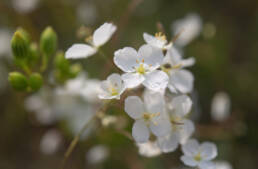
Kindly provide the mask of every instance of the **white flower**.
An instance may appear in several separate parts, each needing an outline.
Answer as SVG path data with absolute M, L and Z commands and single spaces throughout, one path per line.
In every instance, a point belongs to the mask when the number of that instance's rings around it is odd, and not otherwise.
M 156 141 L 149 141 L 145 143 L 137 143 L 137 144 L 139 150 L 139 154 L 146 157 L 154 157 L 160 155 L 162 153 L 159 147 L 158 146 Z
M 1 43 L 0 48 L 0 58 L 5 57 L 9 59 L 11 58 L 10 55 L 11 57 L 11 53 L 10 42 L 12 38 L 12 35 L 10 31 L 4 28 L 0 28 L 0 45 Z
M 89 163 L 91 164 L 95 164 L 103 162 L 109 156 L 110 152 L 107 146 L 103 145 L 99 145 L 95 146 L 91 148 L 90 149 L 86 154 L 86 158 Z
M 47 155 L 50 155 L 56 153 L 60 147 L 62 143 L 62 137 L 60 132 L 55 129 L 52 129 L 48 131 L 42 136 L 40 143 L 40 148 L 41 152 Z
M 197 140 L 193 139 L 190 140 L 188 140 L 188 142 L 182 146 L 182 150 L 184 154 L 185 155 L 181 156 L 181 159 L 185 165 L 193 167 L 198 167 L 201 169 L 215 169 L 215 164 L 210 160 L 214 159 L 217 155 L 217 148 L 215 144 L 209 142 L 205 142 L 201 144 L 199 144 Z
M 186 116 L 190 111 L 192 106 L 192 102 L 190 98 L 189 97 L 185 95 L 181 95 L 174 98 L 171 103 L 167 104 L 170 108 L 170 110 L 168 110 L 168 114 L 171 122 L 172 128 L 171 132 L 167 135 L 164 137 L 159 137 L 158 139 L 158 143 L 162 151 L 165 152 L 165 153 L 175 151 L 179 144 L 184 144 L 194 132 L 194 125 L 192 121 L 186 118 Z
M 220 92 L 216 93 L 212 100 L 211 109 L 211 115 L 214 120 L 218 121 L 222 121 L 229 117 L 230 113 L 230 108 L 231 102 L 228 94 L 224 92 Z
M 195 63 L 195 59 L 193 58 L 183 59 L 182 57 L 177 50 L 173 47 L 171 47 L 167 52 L 163 62 L 161 69 L 169 75 L 169 77 L 168 88 L 169 88 L 171 92 L 176 93 L 180 92 L 181 93 L 187 93 L 191 92 L 193 88 L 193 84 L 194 78 L 191 72 L 182 68 L 186 67 L 191 66 Z
M 146 87 L 151 90 L 157 91 L 164 90 L 166 87 L 168 82 L 168 78 L 167 74 L 161 71 L 157 70 L 156 69 L 160 67 L 160 66 L 163 61 L 164 56 L 163 58 L 162 50 L 157 48 L 154 48 L 149 45 L 145 45 L 141 46 L 138 52 L 134 49 L 130 47 L 126 47 L 115 52 L 114 63 L 122 70 L 127 73 L 122 75 L 122 79 L 124 80 L 127 87 L 128 88 L 133 88 L 141 84 L 142 84 Z
M 14 9 L 19 12 L 22 13 L 28 13 L 34 10 L 38 7 L 40 0 L 12 0 L 12 4 Z
M 228 162 L 226 161 L 217 161 L 215 162 L 216 166 L 216 169 L 233 169 L 232 165 Z
M 195 14 L 188 14 L 185 18 L 175 21 L 171 26 L 172 29 L 174 34 L 176 34 L 183 30 L 183 31 L 179 38 L 174 42 L 180 46 L 184 46 L 191 42 L 191 41 L 199 35 L 202 29 L 202 21 L 199 15 Z
M 59 94 L 67 94 L 75 96 L 80 96 L 86 101 L 92 103 L 96 103 L 99 101 L 98 96 L 98 95 L 101 90 L 100 86 L 101 82 L 99 80 L 95 79 L 91 79 L 87 78 L 87 76 L 85 72 L 81 73 L 74 79 L 68 80 L 65 85 L 64 87 L 57 88 L 56 91 Z
M 99 47 L 105 44 L 111 37 L 116 30 L 117 28 L 116 26 L 110 23 L 104 23 L 104 24 L 94 31 L 92 39 L 91 45 L 83 44 L 75 44 L 67 50 L 65 56 L 67 59 L 71 59 L 86 58 L 93 55 L 97 52 Z
M 144 104 L 142 101 L 138 96 L 130 96 L 126 98 L 125 103 L 125 111 L 131 118 L 135 119 L 132 130 L 132 135 L 136 142 L 139 143 L 144 143 L 148 141 L 150 136 L 150 130 L 155 136 L 159 137 L 167 135 L 170 131 L 171 130 L 171 126 L 168 118 L 164 110 L 164 102 L 161 94 L 157 93 L 152 95 L 152 98 L 144 98 Z
M 146 43 L 154 47 L 161 48 L 159 49 L 165 50 L 169 49 L 172 45 L 171 41 L 169 44 L 168 42 L 165 35 L 161 32 L 158 33 L 156 33 L 155 36 L 149 35 L 151 34 L 145 33 L 144 32 L 143 37 Z
M 101 88 L 102 90 L 99 95 L 98 95 L 100 99 L 120 99 L 120 95 L 124 92 L 126 88 L 123 81 L 122 80 L 120 75 L 116 73 L 114 73 L 109 76 L 108 76 L 107 80 L 101 82 Z

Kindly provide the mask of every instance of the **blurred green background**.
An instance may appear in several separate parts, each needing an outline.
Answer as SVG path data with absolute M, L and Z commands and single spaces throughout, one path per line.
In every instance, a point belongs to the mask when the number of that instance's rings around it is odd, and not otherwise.
M 226 1 L 220 0 L 215 1 L 199 0 L 192 1 L 188 0 L 175 1 L 170 0 L 31 0 L 0 0 L 0 29 L 13 34 L 17 27 L 21 26 L 31 33 L 33 41 L 38 41 L 42 30 L 47 26 L 52 26 L 58 35 L 59 49 L 66 50 L 74 43 L 83 41 L 77 36 L 80 26 L 89 27 L 93 30 L 106 21 L 111 21 L 118 26 L 118 31 L 111 41 L 103 49 L 108 56 L 112 59 L 114 51 L 125 46 L 131 46 L 137 48 L 144 43 L 142 33 L 147 32 L 153 34 L 157 31 L 156 23 L 161 21 L 168 37 L 173 37 L 172 26 L 173 22 L 186 16 L 191 13 L 199 15 L 202 22 L 202 28 L 200 34 L 190 43 L 182 49 L 185 57 L 194 56 L 197 62 L 191 69 L 195 76 L 195 89 L 193 96 L 195 103 L 194 107 L 196 127 L 195 137 L 201 140 L 208 140 L 213 141 L 218 145 L 219 153 L 217 159 L 229 161 L 235 169 L 254 169 L 258 168 L 258 88 L 258 1 L 252 0 L 230 0 Z M 33 169 L 58 168 L 61 162 L 64 153 L 72 137 L 63 130 L 59 123 L 45 126 L 32 122 L 31 115 L 24 107 L 24 100 L 27 94 L 14 92 L 7 83 L 7 72 L 14 70 L 11 54 L 7 51 L 0 53 L 0 156 L 0 169 L 16 169 L 20 168 Z M 136 147 L 133 142 L 122 136 L 107 129 L 101 129 L 92 137 L 80 143 L 69 160 L 66 168 L 104 168 L 113 169 L 120 168 L 141 169 L 145 168 L 152 169 L 169 169 L 176 168 L 182 165 L 179 159 L 181 153 L 178 149 L 175 153 L 166 154 L 153 158 L 146 158 L 138 155 Z M 216 122 L 210 117 L 212 97 L 218 92 L 226 92 L 231 100 L 230 116 L 224 122 Z M 62 135 L 62 146 L 54 153 L 46 155 L 40 151 L 40 142 L 44 134 L 50 130 L 58 130 Z M 98 165 L 88 164 L 84 154 L 97 143 L 108 147 L 109 151 L 107 159 Z M 85 61 L 81 61 L 90 77 L 104 79 L 108 74 L 104 72 L 105 62 L 97 57 L 93 57 Z M 1 41 L 0 51 L 6 49 L 2 46 L 9 46 L 9 42 Z M 7 35 L 0 32 L 0 38 Z

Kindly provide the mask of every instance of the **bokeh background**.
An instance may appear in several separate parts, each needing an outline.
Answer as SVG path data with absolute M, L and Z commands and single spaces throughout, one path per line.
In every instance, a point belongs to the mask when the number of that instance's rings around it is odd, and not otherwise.
M 47 26 L 51 25 L 58 34 L 59 49 L 65 50 L 75 42 L 83 42 L 78 35 L 83 26 L 93 30 L 106 21 L 111 21 L 118 26 L 118 30 L 113 38 L 103 49 L 112 60 L 114 50 L 127 46 L 131 46 L 137 48 L 144 43 L 142 33 L 147 32 L 153 34 L 157 31 L 156 25 L 158 21 L 163 24 L 167 37 L 172 38 L 175 33 L 175 26 L 182 20 L 192 19 L 189 28 L 188 37 L 193 37 L 184 42 L 176 44 L 185 57 L 195 56 L 197 62 L 191 69 L 195 76 L 195 89 L 192 95 L 194 101 L 193 118 L 196 123 L 196 131 L 194 136 L 200 140 L 206 140 L 213 141 L 218 145 L 219 153 L 217 160 L 224 160 L 231 164 L 234 169 L 254 169 L 258 168 L 258 81 L 258 1 L 252 0 L 230 0 L 226 1 L 220 0 L 215 1 L 199 0 L 192 1 L 186 0 L 177 1 L 171 0 L 0 0 L 0 169 L 16 169 L 20 168 L 35 169 L 55 169 L 59 167 L 65 151 L 73 137 L 72 132 L 68 128 L 65 121 L 57 121 L 53 123 L 43 124 L 36 120 L 34 112 L 26 109 L 24 103 L 30 94 L 15 92 L 7 83 L 8 72 L 15 70 L 10 49 L 10 40 L 17 27 L 22 27 L 32 34 L 32 41 L 38 41 L 42 30 Z M 132 141 L 110 129 L 97 129 L 86 139 L 82 140 L 76 148 L 68 162 L 66 168 L 81 169 L 85 168 L 112 169 L 120 168 L 129 169 L 165 169 L 180 168 L 182 164 L 179 159 L 180 151 L 151 158 L 139 156 L 137 148 Z M 105 62 L 97 56 L 84 61 L 73 61 L 82 63 L 90 78 L 104 79 L 107 75 Z M 216 115 L 216 111 L 220 111 L 222 115 Z M 111 71 L 118 71 L 116 68 Z

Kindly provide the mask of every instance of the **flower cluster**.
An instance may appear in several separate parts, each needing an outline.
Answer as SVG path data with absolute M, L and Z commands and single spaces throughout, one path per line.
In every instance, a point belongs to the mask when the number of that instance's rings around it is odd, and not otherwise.
M 146 43 L 139 47 L 138 51 L 131 47 L 125 47 L 114 52 L 113 62 L 123 72 L 122 74 L 114 73 L 108 76 L 106 80 L 102 81 L 100 86 L 101 90 L 98 95 L 100 99 L 120 99 L 122 94 L 126 95 L 124 102 L 124 110 L 134 121 L 132 128 L 132 136 L 139 147 L 141 154 L 148 156 L 160 154 L 161 152 L 166 153 L 175 151 L 179 145 L 182 145 L 182 150 L 184 154 L 181 159 L 185 165 L 196 167 L 203 169 L 210 169 L 214 168 L 214 164 L 210 160 L 214 159 L 217 155 L 217 150 L 215 145 L 211 143 L 204 143 L 200 145 L 196 140 L 190 138 L 195 130 L 194 123 L 190 120 L 189 116 L 192 106 L 192 100 L 188 95 L 193 89 L 194 78 L 191 71 L 184 69 L 195 64 L 195 58 L 190 58 L 184 59 L 180 53 L 175 47 L 172 42 L 168 41 L 164 33 L 159 32 L 153 36 L 147 33 L 143 33 L 143 38 Z M 94 32 L 93 36 L 89 42 L 90 45 L 82 44 L 74 44 L 66 53 L 66 59 L 86 58 L 98 52 L 100 47 L 108 41 L 116 30 L 116 26 L 110 23 L 105 23 Z M 144 91 L 141 98 L 139 94 L 144 87 Z M 127 95 L 133 90 L 136 95 Z M 147 150 L 152 148 L 156 150 Z

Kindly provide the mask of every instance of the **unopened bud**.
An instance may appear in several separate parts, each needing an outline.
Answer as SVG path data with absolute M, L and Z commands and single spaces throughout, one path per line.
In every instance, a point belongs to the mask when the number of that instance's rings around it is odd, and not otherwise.
M 8 80 L 12 87 L 16 90 L 22 91 L 26 90 L 26 89 L 28 85 L 27 79 L 26 78 L 22 73 L 18 72 L 13 72 L 9 73 L 9 75 Z
M 43 79 L 41 75 L 38 73 L 34 73 L 32 74 L 31 74 L 28 80 L 29 87 L 34 91 L 39 90 L 41 87 L 43 83 Z
M 40 48 L 43 53 L 49 57 L 49 56 L 53 55 L 56 49 L 57 45 L 57 36 L 55 32 L 51 27 L 47 27 L 42 33 L 41 35 L 40 42 Z
M 11 42 L 12 51 L 15 58 L 20 59 L 24 59 L 28 56 L 29 52 L 29 41 L 25 35 L 21 30 L 17 30 L 14 34 L 12 39 Z

